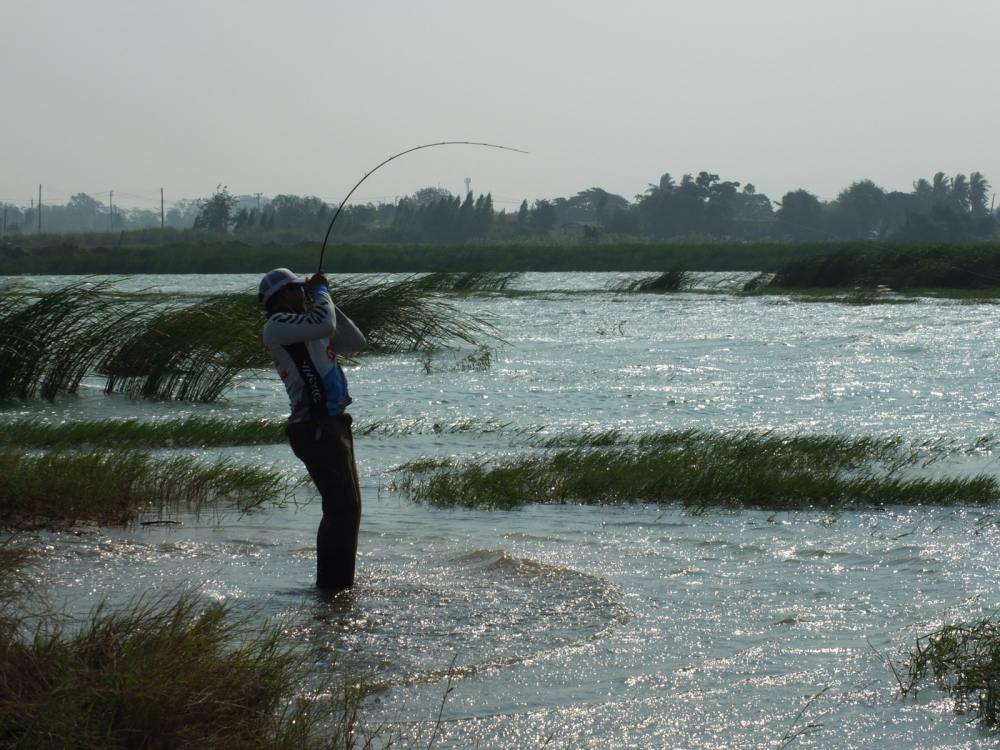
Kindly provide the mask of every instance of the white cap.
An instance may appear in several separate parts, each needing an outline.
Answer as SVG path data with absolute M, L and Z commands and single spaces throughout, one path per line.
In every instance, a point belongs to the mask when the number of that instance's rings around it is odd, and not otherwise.
M 290 284 L 303 284 L 304 280 L 286 268 L 278 268 L 270 271 L 263 276 L 259 285 L 259 291 L 258 298 L 261 303 L 266 302 L 270 297 L 281 289 Z

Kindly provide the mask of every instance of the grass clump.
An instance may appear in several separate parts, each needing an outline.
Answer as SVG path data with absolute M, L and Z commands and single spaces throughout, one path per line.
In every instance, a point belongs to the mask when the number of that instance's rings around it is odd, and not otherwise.
M 0 398 L 53 398 L 60 393 L 75 393 L 85 375 L 104 376 L 106 392 L 121 392 L 134 397 L 209 402 L 219 399 L 242 371 L 271 366 L 260 336 L 263 318 L 253 293 L 218 294 L 199 300 L 154 301 L 116 292 L 112 283 L 83 281 L 41 294 L 13 286 L 0 289 Z M 399 281 L 336 281 L 331 293 L 337 303 L 365 333 L 373 352 L 418 351 L 446 347 L 456 340 L 478 346 L 483 338 L 496 338 L 495 331 L 486 321 L 462 313 L 416 277 Z
M 341 708 L 332 707 L 319 740 L 319 713 L 300 693 L 309 676 L 308 662 L 281 641 L 278 628 L 253 628 L 232 618 L 224 604 L 201 605 L 195 597 L 187 594 L 174 601 L 142 601 L 123 612 L 113 613 L 100 608 L 80 627 L 72 629 L 50 617 L 28 637 L 0 627 L 0 745 L 7 747 L 140 748 L 175 748 L 179 747 L 259 749 L 354 747 L 359 695 L 350 695 Z
M 454 293 L 495 292 L 504 291 L 513 280 L 520 276 L 520 272 L 472 271 L 462 273 L 434 272 L 420 278 L 420 282 L 426 289 L 439 292 Z
M 114 349 L 116 337 L 129 323 L 127 311 L 110 292 L 111 284 L 81 282 L 68 285 L 57 292 L 33 296 L 24 288 L 6 287 L 0 294 L 0 398 L 54 398 L 59 392 L 75 392 L 84 376 Z
M 690 274 L 683 270 L 670 270 L 659 275 L 623 281 L 611 286 L 610 291 L 625 293 L 662 293 L 684 291 L 690 288 L 692 281 Z
M 831 436 L 778 436 L 758 433 L 720 434 L 692 430 L 625 440 L 614 432 L 555 438 L 537 452 L 495 460 L 476 460 L 460 463 L 424 461 L 404 465 L 398 486 L 415 500 L 441 506 L 513 508 L 536 502 L 631 503 L 638 502 L 677 503 L 696 510 L 712 507 L 784 510 L 915 505 L 984 504 L 1000 500 L 1000 484 L 992 476 L 980 475 L 969 478 L 905 478 L 896 472 L 919 461 L 918 452 L 901 450 L 901 441 Z M 575 447 L 553 447 L 575 442 Z
M 920 686 L 929 681 L 951 694 L 957 713 L 972 713 L 989 727 L 1000 725 L 1000 623 L 989 617 L 968 623 L 948 624 L 918 639 L 902 669 L 896 671 L 902 694 L 916 693 Z
M 233 420 L 215 417 L 192 416 L 187 418 L 146 421 L 134 419 L 118 420 L 82 420 L 57 424 L 40 423 L 33 420 L 20 420 L 3 423 L 0 427 L 0 444 L 34 448 L 59 449 L 86 446 L 113 448 L 200 448 L 230 446 L 275 444 L 284 443 L 286 420 L 265 419 Z
M 184 510 L 199 512 L 209 507 L 218 509 L 224 505 L 244 514 L 270 502 L 282 502 L 288 490 L 284 476 L 276 470 L 242 465 L 226 458 L 210 463 L 186 456 L 158 459 L 138 451 L 102 452 L 82 454 L 54 452 L 31 455 L 8 449 L 0 451 L 0 527 L 60 527 L 79 522 L 124 525 L 135 521 L 143 512 L 162 516 Z
M 874 243 L 869 245 L 844 246 L 829 254 L 793 260 L 779 270 L 769 285 L 773 289 L 794 289 L 873 288 L 884 286 L 897 290 L 931 289 L 980 290 L 1000 287 L 1000 246 L 993 244 L 937 245 L 899 245 Z

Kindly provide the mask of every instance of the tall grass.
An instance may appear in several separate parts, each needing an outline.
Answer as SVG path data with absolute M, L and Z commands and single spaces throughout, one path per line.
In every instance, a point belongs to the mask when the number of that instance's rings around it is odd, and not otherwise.
M 426 289 L 441 292 L 459 293 L 480 292 L 494 292 L 506 290 L 509 284 L 521 274 L 517 272 L 472 271 L 463 273 L 443 272 L 434 272 L 420 278 L 420 282 Z
M 612 286 L 611 291 L 626 293 L 658 293 L 683 291 L 689 288 L 692 281 L 689 273 L 683 270 L 671 270 L 658 275 L 623 281 Z
M 0 446 L 43 449 L 74 449 L 83 447 L 116 449 L 193 448 L 281 444 L 286 441 L 284 419 L 228 419 L 217 417 L 190 417 L 153 420 L 123 419 L 103 420 L 83 420 L 52 424 L 24 419 L 0 422 Z M 463 433 L 496 434 L 502 433 L 533 434 L 543 428 L 517 428 L 508 423 L 470 418 L 441 423 L 420 418 L 411 420 L 393 419 L 356 420 L 353 428 L 355 435 L 388 436 Z
M 34 297 L 24 289 L 4 288 L 0 294 L 0 398 L 17 398 L 28 399 L 38 396 L 51 399 L 60 392 L 74 392 L 84 376 L 100 362 L 115 345 L 117 334 L 129 325 L 129 311 L 110 295 L 111 284 L 81 282 L 69 285 L 54 293 Z
M 5 287 L 0 293 L 0 398 L 53 398 L 59 393 L 75 393 L 86 374 L 99 374 L 105 378 L 105 390 L 139 397 L 207 402 L 219 399 L 243 370 L 269 366 L 269 357 L 260 340 L 261 315 L 253 294 L 219 294 L 193 303 L 178 301 L 150 304 L 117 293 L 110 283 L 79 282 L 42 295 Z M 457 341 L 478 345 L 482 338 L 495 337 L 495 330 L 484 320 L 465 315 L 415 278 L 398 281 L 349 281 L 337 283 L 332 292 L 337 303 L 367 335 L 372 351 L 414 351 L 443 347 Z
M 158 460 L 145 453 L 134 451 L 104 452 L 81 454 L 54 452 L 30 455 L 11 449 L 0 450 L 0 527 L 64 526 L 77 522 L 121 525 L 135 522 L 143 513 L 163 517 L 184 510 L 197 512 L 210 508 L 229 508 L 241 513 L 249 512 L 267 503 L 284 501 L 288 490 L 287 480 L 282 473 L 272 469 L 242 465 L 228 459 L 205 463 L 187 455 Z
M 895 441 L 855 440 L 833 436 L 803 436 L 787 438 L 751 433 L 729 435 L 693 431 L 648 437 L 622 446 L 612 433 L 594 437 L 589 447 L 551 448 L 507 458 L 459 462 L 424 460 L 403 465 L 397 486 L 417 501 L 442 506 L 513 508 L 536 502 L 628 503 L 639 502 L 677 503 L 696 510 L 707 508 L 824 509 L 910 505 L 982 504 L 1000 501 L 1000 483 L 991 476 L 931 479 L 900 476 L 898 470 L 919 460 L 916 453 L 903 452 Z
M 826 255 L 793 260 L 779 270 L 768 287 L 780 289 L 826 289 L 852 287 L 871 288 L 885 286 L 895 290 L 941 289 L 984 289 L 1000 287 L 1000 245 L 978 243 L 965 245 L 920 245 L 912 246 L 885 244 L 848 246 Z
M 549 241 L 482 245 L 342 244 L 331 246 L 327 256 L 329 271 L 340 273 L 419 273 L 423 272 L 626 271 L 649 272 L 657 269 L 682 267 L 694 271 L 772 271 L 793 260 L 872 243 L 838 243 L 744 242 L 616 241 L 603 243 L 553 242 Z M 26 235 L 24 247 L 0 251 L 0 274 L 258 273 L 272 267 L 314 268 L 319 254 L 316 243 L 247 246 L 240 242 L 204 241 L 177 241 L 153 248 L 140 242 L 118 246 L 81 247 L 54 241 L 45 246 L 27 246 L 36 240 Z
M 1000 624 L 994 618 L 984 618 L 976 621 L 946 625 L 918 639 L 901 670 L 896 671 L 903 696 L 914 693 L 928 681 L 947 691 L 953 699 L 956 712 L 964 714 L 971 712 L 988 726 L 995 727 L 1000 723 Z
M 193 416 L 191 417 L 148 421 L 135 419 L 119 420 L 82 420 L 57 424 L 46 424 L 31 420 L 19 420 L 0 423 L 0 445 L 34 448 L 77 448 L 85 446 L 119 449 L 128 448 L 199 448 L 247 445 L 277 444 L 285 441 L 285 420 L 265 419 L 240 420 Z
M 314 678 L 307 658 L 281 642 L 281 630 L 271 626 L 253 627 L 232 618 L 224 604 L 203 605 L 193 596 L 140 602 L 120 613 L 99 608 L 76 629 L 49 617 L 28 638 L 0 626 L 0 746 L 9 747 L 112 748 L 196 748 L 268 750 L 357 747 L 364 742 L 358 728 L 359 692 L 342 686 L 334 691 L 344 696 L 340 705 L 311 701 L 302 691 Z
M 419 351 L 441 348 L 458 341 L 477 346 L 488 338 L 498 338 L 496 329 L 487 320 L 462 313 L 446 301 L 439 290 L 428 287 L 421 277 L 412 277 L 399 281 L 361 280 L 336 280 L 331 290 L 334 301 L 358 326 L 365 334 L 370 348 L 379 352 Z

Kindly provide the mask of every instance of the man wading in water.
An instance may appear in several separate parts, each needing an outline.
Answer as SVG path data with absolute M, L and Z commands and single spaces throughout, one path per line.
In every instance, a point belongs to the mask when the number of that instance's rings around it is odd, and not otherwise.
M 337 355 L 358 352 L 366 343 L 364 336 L 350 319 L 333 305 L 326 277 L 318 273 L 305 282 L 286 268 L 269 271 L 259 283 L 259 300 L 265 307 L 267 319 L 263 329 L 263 339 L 288 393 L 292 407 L 286 432 L 294 453 L 304 464 L 322 497 L 322 516 L 317 535 L 317 588 L 331 590 L 350 589 L 354 581 L 361 503 L 351 431 L 352 417 L 344 411 L 351 402 L 344 374 L 337 360 Z

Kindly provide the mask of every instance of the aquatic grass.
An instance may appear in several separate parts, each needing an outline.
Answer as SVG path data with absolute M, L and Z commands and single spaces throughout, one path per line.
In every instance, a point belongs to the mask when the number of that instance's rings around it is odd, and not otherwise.
M 907 467 L 924 468 L 955 455 L 973 456 L 986 454 L 997 447 L 997 436 L 986 434 L 967 444 L 945 436 L 935 438 L 909 441 L 898 435 L 880 437 L 798 433 L 784 434 L 773 431 L 751 431 L 715 432 L 693 428 L 649 433 L 631 433 L 619 429 L 572 431 L 548 435 L 538 428 L 533 431 L 523 431 L 530 446 L 549 449 L 617 447 L 648 451 L 658 449 L 724 452 L 733 455 L 741 454 L 748 460 L 758 457 L 786 467 L 843 471 L 876 465 L 891 473 Z
M 118 346 L 98 367 L 99 373 L 106 376 L 106 390 L 139 397 L 207 402 L 216 400 L 240 372 L 269 364 L 266 352 L 260 340 L 261 318 L 254 299 L 251 295 L 222 294 L 209 297 L 192 305 L 171 304 L 149 317 L 139 316 L 118 334 Z
M 921 686 L 929 681 L 950 694 L 954 702 L 955 711 L 960 714 L 972 713 L 987 726 L 996 727 L 1000 722 L 1000 624 L 992 616 L 965 623 L 949 624 L 919 638 L 900 670 L 893 666 L 903 695 L 915 694 Z
M 79 522 L 118 525 L 131 524 L 143 514 L 155 514 L 159 519 L 184 510 L 198 513 L 206 509 L 232 509 L 240 513 L 250 512 L 267 503 L 282 503 L 290 490 L 285 476 L 279 471 L 264 467 L 244 465 L 228 458 L 209 462 L 187 456 L 159 458 L 137 451 L 78 453 L 49 452 L 30 456 L 8 448 L 0 452 L 0 525 L 8 528 L 59 527 Z
M 691 275 L 687 271 L 675 269 L 657 275 L 623 281 L 613 284 L 609 287 L 610 291 L 621 293 L 662 293 L 683 291 L 689 289 L 692 283 Z
M 636 439 L 622 447 L 616 432 L 601 433 L 588 438 L 595 447 L 545 448 L 524 455 L 441 464 L 426 460 L 402 465 L 396 486 L 416 501 L 439 506 L 514 508 L 530 503 L 677 503 L 697 511 L 711 507 L 783 510 L 922 505 L 983 504 L 1000 501 L 1000 483 L 992 476 L 941 478 L 905 477 L 896 472 L 918 461 L 919 451 L 903 451 L 894 439 L 852 439 L 831 436 L 797 436 L 789 438 L 749 433 L 730 435 L 687 431 Z
M 426 286 L 420 277 L 412 277 L 395 281 L 365 280 L 338 280 L 332 283 L 331 294 L 335 302 L 358 326 L 366 335 L 370 349 L 386 353 L 424 351 L 447 347 L 456 341 L 478 346 L 486 339 L 500 340 L 497 330 L 487 319 L 462 313 L 445 300 L 442 293 Z
M 419 284 L 427 289 L 438 292 L 455 293 L 494 292 L 505 291 L 511 282 L 522 274 L 518 272 L 471 271 L 462 273 L 444 272 L 433 272 L 419 278 Z
M 0 423 L 0 445 L 53 449 L 58 448 L 101 447 L 118 449 L 131 448 L 192 448 L 276 444 L 285 442 L 285 419 L 228 419 L 220 417 L 191 416 L 183 418 L 152 420 L 127 419 L 123 420 L 83 420 L 52 424 L 43 423 L 33 420 L 19 420 Z
M 74 392 L 82 380 L 115 345 L 117 335 L 130 321 L 127 310 L 106 293 L 112 286 L 107 282 L 77 282 L 52 293 L 36 296 L 23 289 L 4 290 L 0 297 L 0 398 L 30 399 L 39 396 L 50 399 L 60 392 Z
M 0 627 L 0 744 L 5 747 L 148 748 L 182 747 L 283 750 L 337 747 L 350 748 L 362 744 L 358 720 L 361 692 L 346 686 L 329 689 L 341 699 L 335 703 L 311 698 L 302 690 L 316 675 L 306 655 L 283 642 L 279 628 L 234 619 L 225 604 L 204 604 L 191 594 L 176 598 L 144 599 L 117 613 L 100 606 L 82 624 L 74 625 L 49 617 L 28 638 Z M 329 675 L 320 682 L 333 685 Z
M 883 286 L 897 290 L 928 289 L 994 289 L 1000 287 L 1000 248 L 995 243 L 906 245 L 887 243 L 845 245 L 828 254 L 794 259 L 779 270 L 769 286 L 778 289 L 822 289 L 851 287 L 872 288 Z
M 231 293 L 210 296 L 193 302 L 189 299 L 155 302 L 117 292 L 111 282 L 81 281 L 46 293 L 31 292 L 17 286 L 0 288 L 0 398 L 53 398 L 60 393 L 74 393 L 88 373 L 104 376 L 106 392 L 121 392 L 134 397 L 209 402 L 219 399 L 242 371 L 270 367 L 270 359 L 259 337 L 263 320 L 253 293 Z M 422 286 L 418 277 L 400 281 L 352 280 L 334 282 L 332 293 L 336 302 L 365 332 L 372 352 L 433 350 L 461 342 L 480 346 L 483 339 L 500 339 L 487 320 L 463 313 L 443 299 L 442 294 Z

